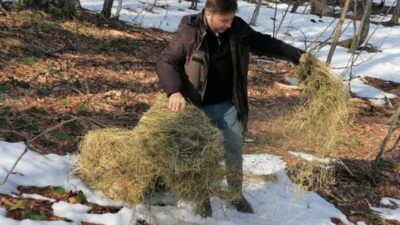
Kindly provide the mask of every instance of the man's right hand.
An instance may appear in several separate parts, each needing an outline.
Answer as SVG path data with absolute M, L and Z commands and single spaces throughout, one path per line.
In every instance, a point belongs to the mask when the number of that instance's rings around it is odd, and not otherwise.
M 171 94 L 169 98 L 169 109 L 173 112 L 183 111 L 185 109 L 186 105 L 186 101 L 182 94 L 180 92 L 176 92 L 176 93 Z

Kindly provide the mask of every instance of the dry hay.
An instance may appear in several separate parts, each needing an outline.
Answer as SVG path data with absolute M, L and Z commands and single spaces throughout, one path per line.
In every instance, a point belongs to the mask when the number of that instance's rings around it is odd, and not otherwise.
M 77 157 L 76 168 L 80 177 L 91 186 L 103 192 L 109 197 L 135 203 L 142 201 L 145 193 L 151 191 L 157 180 L 161 180 L 178 198 L 199 202 L 212 195 L 218 195 L 225 198 L 229 196 L 220 183 L 226 174 L 224 168 L 220 163 L 223 159 L 223 137 L 221 132 L 210 123 L 206 115 L 194 105 L 188 105 L 184 112 L 172 113 L 168 108 L 168 99 L 162 94 L 152 106 L 141 118 L 137 126 L 132 130 L 112 128 L 92 131 L 86 135 L 81 145 L 81 150 Z
M 84 138 L 80 145 L 80 152 L 76 156 L 77 160 L 75 166 L 78 176 L 93 188 L 102 192 L 107 196 L 113 199 L 120 200 L 124 200 L 133 203 L 137 203 L 142 201 L 144 195 L 149 189 L 154 182 L 158 173 L 158 169 L 154 167 L 151 163 L 142 160 L 134 139 L 132 130 L 117 128 L 108 128 L 90 131 Z
M 324 185 L 334 182 L 334 166 L 316 161 L 306 161 L 297 159 L 292 161 L 288 168 L 288 175 L 296 186 L 303 190 L 309 190 L 316 191 L 319 189 L 324 187 Z
M 335 148 L 340 141 L 344 132 L 345 126 L 349 124 L 348 94 L 342 81 L 337 75 L 333 74 L 328 66 L 313 57 L 308 57 L 306 63 L 295 66 L 291 72 L 295 76 L 299 78 L 303 90 L 300 103 L 293 113 L 276 121 L 281 126 L 271 126 L 281 130 L 281 149 L 285 151 L 297 151 L 310 153 L 321 158 L 334 156 Z M 329 165 L 324 165 L 318 162 L 299 160 L 294 163 L 288 163 L 288 171 L 294 183 L 299 187 L 307 190 L 322 186 L 326 183 L 332 182 L 334 177 Z
M 341 132 L 345 125 L 349 124 L 349 114 L 348 101 L 349 97 L 345 89 L 345 86 L 340 78 L 331 72 L 330 68 L 325 64 L 310 56 L 306 63 L 295 66 L 291 72 L 301 80 L 301 84 L 303 88 L 302 103 L 291 116 L 287 128 L 291 140 L 295 140 L 295 145 L 291 146 L 291 149 L 297 149 L 301 148 L 304 151 L 310 150 L 322 157 L 330 154 L 334 149 L 341 137 Z
M 205 114 L 195 106 L 189 104 L 184 112 L 173 113 L 168 108 L 168 100 L 164 95 L 159 97 L 153 105 L 141 118 L 138 124 L 134 129 L 134 134 L 142 138 L 138 142 L 140 148 L 145 150 L 145 157 L 149 159 L 156 165 L 162 168 L 161 177 L 166 186 L 178 197 L 184 199 L 198 202 L 203 200 L 211 195 L 218 195 L 222 197 L 226 194 L 221 186 L 221 182 L 225 174 L 224 168 L 220 163 L 223 159 L 224 150 L 223 147 L 223 136 L 220 130 L 211 124 Z

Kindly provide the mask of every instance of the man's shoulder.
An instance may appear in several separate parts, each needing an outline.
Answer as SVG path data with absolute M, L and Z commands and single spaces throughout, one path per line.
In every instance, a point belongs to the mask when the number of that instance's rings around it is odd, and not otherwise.
M 236 34 L 242 34 L 244 31 L 245 33 L 249 31 L 250 27 L 247 22 L 244 21 L 241 17 L 237 16 L 235 16 L 232 23 L 232 27 Z
M 186 26 L 196 28 L 200 27 L 202 24 L 202 13 L 198 13 L 196 14 L 192 14 L 183 16 L 180 23 L 180 26 Z

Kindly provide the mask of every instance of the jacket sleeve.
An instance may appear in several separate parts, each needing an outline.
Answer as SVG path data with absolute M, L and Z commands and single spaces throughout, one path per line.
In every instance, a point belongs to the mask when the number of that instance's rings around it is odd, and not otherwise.
M 183 73 L 186 56 L 186 51 L 184 45 L 185 32 L 183 32 L 182 20 L 177 32 L 167 48 L 163 50 L 157 60 L 156 67 L 156 72 L 161 85 L 164 90 L 168 95 L 172 94 L 181 90 L 182 83 L 181 79 L 180 74 Z
M 247 36 L 250 47 L 250 51 L 258 55 L 268 55 L 277 57 L 287 59 L 291 61 L 298 65 L 301 54 L 306 52 L 282 41 L 272 37 L 269 35 L 260 33 L 256 31 L 247 24 L 246 24 Z

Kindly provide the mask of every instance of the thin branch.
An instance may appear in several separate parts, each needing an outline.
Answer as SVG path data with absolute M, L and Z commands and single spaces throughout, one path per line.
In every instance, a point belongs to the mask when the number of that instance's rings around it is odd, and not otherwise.
M 319 35 L 315 37 L 313 41 L 312 41 L 310 45 L 311 47 L 314 43 L 318 43 L 318 41 L 322 36 L 325 31 L 332 25 L 333 25 L 337 18 L 334 18 L 324 29 Z M 328 42 L 331 38 L 335 31 L 333 30 L 331 34 L 329 36 L 325 41 L 322 41 L 318 44 L 320 45 L 315 45 L 315 47 L 311 48 L 310 52 L 311 51 L 315 51 L 313 50 L 321 48 L 328 44 L 330 43 Z
M 400 135 L 399 135 L 396 140 L 392 147 L 387 151 L 391 151 L 394 150 L 397 145 L 399 144 L 400 140 Z
M 341 159 L 337 159 L 338 162 L 347 170 L 350 175 L 354 177 L 354 174 L 352 172 L 345 164 Z
M 6 11 L 3 7 L 3 2 L 4 1 L 0 0 L 0 11 L 4 13 L 8 18 L 9 16 L 9 15 L 7 11 L 7 9 Z
M 381 158 L 384 152 L 386 146 L 392 134 L 395 129 L 396 124 L 399 118 L 400 112 L 400 106 L 399 106 L 393 115 L 390 127 L 389 126 L 388 132 L 382 143 L 379 151 L 375 159 L 374 165 L 376 166 L 378 162 Z
M 0 129 L 0 132 L 11 133 L 15 134 L 24 138 L 24 141 L 28 140 L 26 136 L 26 135 L 23 134 L 19 132 L 12 130 Z
M 122 11 L 122 6 L 123 0 L 118 0 L 118 4 L 116 13 L 114 17 L 114 18 L 118 19 L 120 15 L 121 9 Z
M 276 31 L 276 34 L 278 34 L 282 24 L 286 17 L 288 12 L 289 12 L 290 4 L 290 2 L 289 2 L 282 18 L 283 19 L 281 19 Z
M 0 186 L 5 184 L 7 181 L 9 177 L 13 172 L 15 168 L 24 155 L 27 153 L 28 149 L 28 147 L 26 146 L 22 154 L 20 155 L 11 168 L 11 169 L 7 174 L 3 181 L 0 182 Z
M 340 17 L 339 23 L 338 23 L 335 31 L 335 35 L 333 41 L 332 40 L 332 45 L 329 51 L 328 56 L 325 63 L 330 64 L 333 56 L 333 54 L 335 50 L 341 32 L 341 28 L 345 19 L 346 14 L 350 1 L 351 0 L 346 0 L 345 5 L 343 9 L 342 13 Z
M 64 121 L 60 123 L 55 126 L 50 128 L 38 135 L 34 137 L 26 142 L 27 143 L 24 151 L 23 152 L 14 163 L 10 170 L 8 172 L 3 181 L 0 182 L 0 185 L 4 185 L 7 181 L 9 177 L 13 172 L 15 168 L 24 155 L 27 153 L 29 147 L 30 148 L 32 144 L 32 143 L 40 137 L 63 125 L 74 121 L 78 119 L 78 117 L 75 117 L 69 120 L 65 121 Z M 15 131 L 4 130 L 0 130 L 1 131 L 5 131 L 14 133 L 23 136 L 21 137 L 25 137 L 25 136 Z
M 291 26 L 287 26 L 287 28 L 300 31 L 304 38 L 304 41 L 305 51 L 307 51 L 307 41 L 308 43 L 307 37 L 304 32 L 300 29 L 296 27 Z
M 57 125 L 50 128 L 38 135 L 31 139 L 27 141 L 27 145 L 29 146 L 36 140 L 40 137 L 60 127 L 67 123 L 73 122 L 74 121 L 78 119 L 78 117 L 75 117 L 69 120 L 65 121 L 64 121 L 58 124 Z
M 346 74 L 349 69 L 353 69 L 348 65 L 352 64 L 354 68 L 354 66 L 356 66 L 360 65 L 363 63 L 367 62 L 376 56 L 377 53 L 376 53 L 368 58 L 368 59 L 357 64 L 355 63 L 358 59 L 360 56 L 360 54 L 355 57 L 355 59 L 353 59 L 355 53 L 352 53 L 352 55 L 348 62 L 346 66 L 341 68 L 342 69 L 344 69 L 341 75 L 344 76 L 344 74 Z M 382 23 L 384 18 L 388 15 L 390 11 L 394 6 L 395 1 L 387 11 L 386 10 L 385 16 L 382 16 L 375 28 L 365 41 L 365 43 L 368 43 L 369 39 L 370 40 L 377 30 L 380 24 L 381 25 Z M 387 35 L 384 39 L 384 40 L 381 45 L 382 46 L 384 42 L 388 37 Z M 351 82 L 351 79 L 350 80 Z
M 278 3 L 276 0 L 275 5 L 274 13 L 273 22 L 273 35 L 274 39 L 276 37 L 276 33 L 275 29 L 276 23 L 277 9 Z

